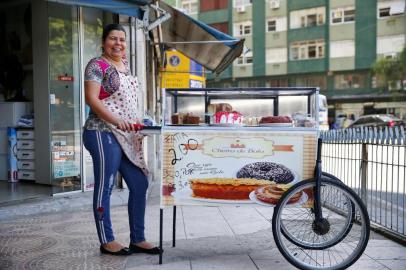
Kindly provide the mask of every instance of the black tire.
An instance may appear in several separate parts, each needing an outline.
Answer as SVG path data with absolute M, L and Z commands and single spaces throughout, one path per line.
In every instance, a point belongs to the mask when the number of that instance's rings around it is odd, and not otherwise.
M 341 180 L 332 174 L 326 172 L 322 172 L 322 176 L 328 178 L 341 182 L 342 182 Z
M 275 208 L 272 221 L 272 227 L 274 239 L 279 250 L 282 254 L 291 264 L 300 269 L 343 269 L 348 267 L 357 261 L 364 251 L 367 245 L 369 238 L 370 228 L 369 217 L 366 209 L 362 202 L 355 192 L 340 182 L 328 178 L 322 177 L 321 190 L 323 214 L 328 223 L 327 230 L 323 232 L 315 230 L 314 215 L 307 201 L 300 203 L 290 205 L 287 203 L 293 195 L 302 192 L 302 198 L 308 197 L 304 192 L 315 186 L 315 180 L 306 180 L 298 183 L 285 192 Z M 351 221 L 349 226 L 347 219 Z M 330 255 L 335 257 L 331 260 Z

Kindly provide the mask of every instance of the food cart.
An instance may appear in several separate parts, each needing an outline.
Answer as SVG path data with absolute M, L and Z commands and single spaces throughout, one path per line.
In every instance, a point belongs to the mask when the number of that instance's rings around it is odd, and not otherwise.
M 344 269 L 353 264 L 361 255 L 365 249 L 369 238 L 369 217 L 364 205 L 357 195 L 332 175 L 322 172 L 321 167 L 321 139 L 319 139 L 318 88 L 233 88 L 229 89 L 162 89 L 161 167 L 160 245 L 162 251 L 163 213 L 165 207 L 173 207 L 173 248 L 176 243 L 176 205 L 239 205 L 258 204 L 275 208 L 272 220 L 272 231 L 278 249 L 289 262 L 300 269 Z M 161 253 L 158 263 L 163 263 Z

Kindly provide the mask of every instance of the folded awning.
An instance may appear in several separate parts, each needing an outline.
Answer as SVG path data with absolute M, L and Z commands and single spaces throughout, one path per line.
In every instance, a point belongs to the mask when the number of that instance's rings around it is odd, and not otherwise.
M 202 22 L 195 19 L 168 5 L 159 0 L 159 7 L 170 14 L 171 18 L 161 24 L 161 39 L 156 34 L 156 39 L 159 43 L 177 50 L 215 73 L 220 73 L 230 65 L 235 59 L 241 55 L 244 45 L 244 39 L 236 39 L 215 29 Z M 143 10 L 139 7 L 151 4 L 157 2 L 153 0 L 47 0 L 63 4 L 74 5 L 97 8 L 119 14 L 142 18 Z M 157 19 L 155 10 L 151 9 L 149 14 L 150 22 Z M 158 33 L 155 29 L 153 33 Z
M 161 2 L 158 6 L 171 14 L 171 18 L 161 24 L 162 34 L 162 39 L 160 42 L 181 52 L 198 63 L 218 74 L 228 67 L 235 59 L 241 55 L 244 45 L 244 39 L 236 39 L 187 15 L 165 3 Z
M 70 5 L 74 5 L 95 8 L 97 8 L 114 13 L 121 14 L 138 18 L 142 18 L 142 12 L 139 7 L 144 6 L 150 4 L 154 2 L 153 0 L 48 0 L 49 2 L 53 2 Z

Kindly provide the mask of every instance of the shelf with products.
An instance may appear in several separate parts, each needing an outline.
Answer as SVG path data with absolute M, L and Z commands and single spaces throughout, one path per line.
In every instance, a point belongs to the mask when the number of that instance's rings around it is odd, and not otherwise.
M 319 92 L 318 88 L 229 88 L 225 89 L 217 88 L 206 88 L 204 89 L 164 89 L 163 92 L 163 126 L 175 126 L 181 128 L 227 128 L 250 129 L 265 128 L 289 130 L 289 129 L 318 130 L 318 96 Z

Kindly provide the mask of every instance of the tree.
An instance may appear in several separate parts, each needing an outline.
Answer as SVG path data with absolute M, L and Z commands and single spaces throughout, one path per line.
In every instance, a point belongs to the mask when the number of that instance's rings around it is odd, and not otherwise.
M 383 80 L 385 88 L 389 88 L 394 89 L 398 88 L 397 85 L 400 80 L 400 85 L 402 90 L 406 88 L 406 44 L 405 46 L 400 54 L 393 58 L 382 58 L 377 60 L 372 67 L 373 73 Z

